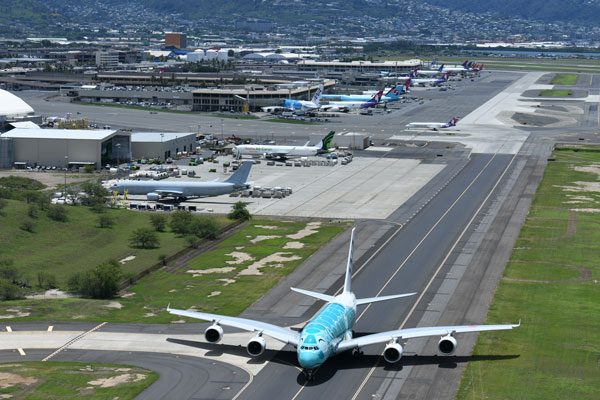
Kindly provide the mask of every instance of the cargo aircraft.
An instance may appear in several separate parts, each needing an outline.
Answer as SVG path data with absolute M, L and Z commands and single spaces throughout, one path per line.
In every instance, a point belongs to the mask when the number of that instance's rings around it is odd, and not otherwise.
M 249 188 L 250 184 L 246 182 L 250 172 L 253 163 L 250 161 L 246 161 L 226 180 L 222 182 L 216 181 L 190 181 L 192 180 L 181 181 L 127 180 L 117 181 L 108 185 L 108 190 L 121 194 L 126 193 L 130 195 L 146 195 L 148 201 L 158 201 L 166 197 L 171 197 L 178 201 L 184 201 L 189 198 L 208 197 L 228 194 Z
M 452 355 L 457 347 L 456 334 L 485 331 L 510 330 L 521 325 L 478 325 L 456 326 L 421 327 L 392 330 L 353 338 L 353 330 L 357 314 L 357 306 L 411 296 L 417 293 L 400 294 L 357 299 L 351 288 L 351 280 L 353 269 L 353 247 L 355 228 L 352 228 L 343 292 L 335 296 L 294 288 L 290 288 L 295 292 L 327 302 L 320 310 L 305 326 L 300 333 L 292 329 L 254 320 L 189 310 L 180 310 L 167 307 L 167 311 L 175 315 L 213 322 L 204 332 L 204 337 L 208 342 L 217 343 L 222 340 L 224 333 L 223 326 L 254 332 L 255 336 L 250 339 L 247 345 L 247 352 L 254 357 L 259 356 L 266 350 L 266 342 L 263 336 L 267 336 L 295 347 L 298 363 L 303 370 L 307 380 L 311 380 L 316 370 L 331 357 L 345 351 L 358 351 L 363 347 L 386 342 L 383 356 L 387 363 L 396 363 L 402 358 L 403 342 L 409 339 L 433 336 L 439 336 L 438 350 L 445 355 Z

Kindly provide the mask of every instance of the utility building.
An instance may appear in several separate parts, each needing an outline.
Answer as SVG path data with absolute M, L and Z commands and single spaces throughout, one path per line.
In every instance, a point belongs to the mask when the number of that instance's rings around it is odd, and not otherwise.
M 196 146 L 196 137 L 195 133 L 183 132 L 184 133 L 162 132 L 137 132 L 131 134 L 132 152 L 133 158 L 137 160 L 144 158 L 149 159 L 157 159 L 164 161 L 168 158 L 175 158 L 178 153 L 191 153 L 195 152 Z
M 165 32 L 165 47 L 174 47 L 180 49 L 187 48 L 187 36 L 180 32 Z

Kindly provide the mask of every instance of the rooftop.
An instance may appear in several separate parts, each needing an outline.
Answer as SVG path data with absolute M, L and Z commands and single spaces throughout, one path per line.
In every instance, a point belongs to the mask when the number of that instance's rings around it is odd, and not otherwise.
M 135 132 L 131 134 L 131 142 L 164 142 L 174 140 L 180 138 L 186 137 L 191 135 L 195 137 L 196 134 L 192 132 Z
M 104 140 L 115 134 L 117 130 L 88 130 L 66 129 L 53 129 L 31 128 L 16 128 L 7 132 L 0 135 L 0 136 L 5 138 L 28 139 L 62 139 L 85 140 Z

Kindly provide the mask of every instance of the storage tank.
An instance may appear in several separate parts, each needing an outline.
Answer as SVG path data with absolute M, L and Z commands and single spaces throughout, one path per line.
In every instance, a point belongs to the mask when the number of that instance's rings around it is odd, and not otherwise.
M 14 162 L 13 157 L 14 157 L 13 148 L 13 138 L 0 138 L 0 169 L 8 169 L 12 168 Z

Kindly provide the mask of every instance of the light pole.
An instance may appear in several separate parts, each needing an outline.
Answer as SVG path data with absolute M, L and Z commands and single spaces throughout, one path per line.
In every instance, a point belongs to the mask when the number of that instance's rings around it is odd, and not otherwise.
M 115 145 L 117 152 L 116 150 L 117 164 L 117 170 L 119 169 L 120 163 L 120 149 L 121 145 L 122 144 L 118 143 Z
M 160 150 L 163 155 L 165 152 L 164 153 L 163 143 L 164 133 L 160 133 L 161 141 L 161 143 Z M 161 155 L 160 153 L 159 156 L 159 160 L 160 162 Z M 165 159 L 164 161 L 166 161 L 166 156 Z
M 68 155 L 65 155 L 65 165 L 64 176 L 64 180 L 63 197 L 66 204 L 67 196 L 66 198 L 67 186 L 67 179 L 68 161 Z

